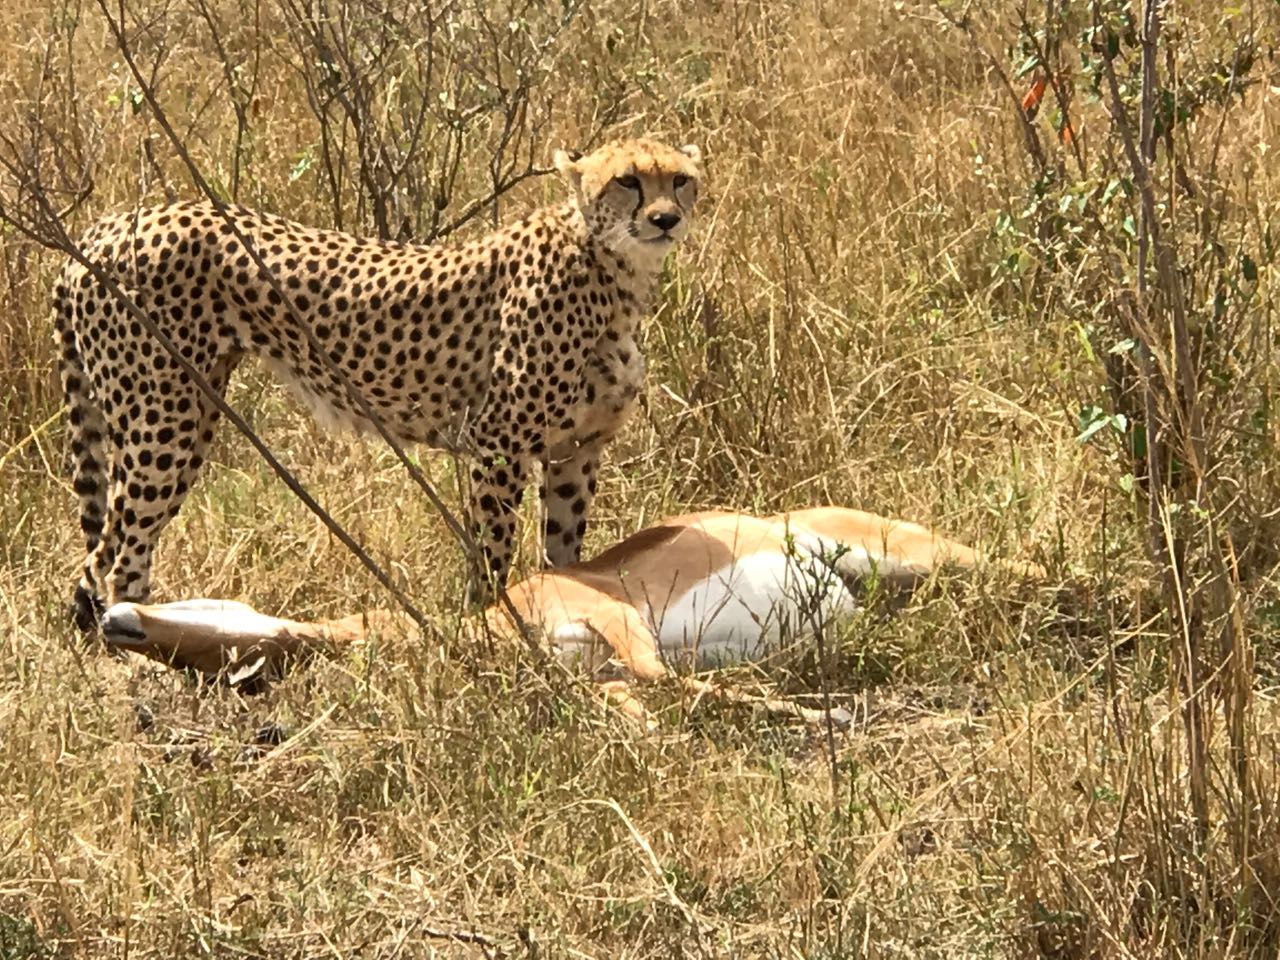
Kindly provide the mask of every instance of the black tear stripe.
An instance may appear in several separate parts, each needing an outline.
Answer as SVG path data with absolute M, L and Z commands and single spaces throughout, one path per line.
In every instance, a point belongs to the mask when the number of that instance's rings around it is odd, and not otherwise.
M 639 199 L 631 214 L 631 218 L 634 223 L 644 205 L 644 194 L 643 185 L 637 177 L 637 184 L 636 189 Z
M 675 204 L 682 216 L 688 216 L 688 210 L 679 198 L 679 190 L 673 186 L 672 197 Z M 696 181 L 692 184 L 693 190 L 694 203 L 696 203 L 698 194 L 698 190 Z

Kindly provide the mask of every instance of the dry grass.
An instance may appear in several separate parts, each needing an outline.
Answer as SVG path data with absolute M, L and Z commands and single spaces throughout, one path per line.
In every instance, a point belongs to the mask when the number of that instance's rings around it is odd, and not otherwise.
M 692 242 L 672 267 L 647 336 L 649 404 L 615 447 L 603 478 L 592 549 L 671 511 L 710 506 L 770 509 L 835 502 L 911 517 L 994 552 L 1043 560 L 1071 595 L 1013 596 L 1007 585 L 945 586 L 893 620 L 867 614 L 831 640 L 835 696 L 858 706 L 860 720 L 829 757 L 822 737 L 740 712 L 682 705 L 669 690 L 644 694 L 665 721 L 655 737 L 545 682 L 515 654 L 474 658 L 397 641 L 309 670 L 252 699 L 83 648 L 63 612 L 81 555 L 63 449 L 47 301 L 59 258 L 0 229 L 0 956 L 334 956 L 707 957 L 1273 957 L 1280 938 L 1275 677 L 1277 422 L 1272 415 L 1275 272 L 1262 238 L 1278 211 L 1276 64 L 1259 62 L 1245 108 L 1226 111 L 1213 210 L 1227 243 L 1252 252 L 1260 273 L 1213 410 L 1230 435 L 1216 473 L 1241 563 L 1240 612 L 1257 659 L 1254 701 L 1243 709 L 1256 796 L 1242 809 L 1220 720 L 1209 742 L 1212 822 L 1197 836 L 1186 794 L 1188 760 L 1167 632 L 1144 550 L 1144 525 L 1117 444 L 1076 442 L 1081 407 L 1109 404 L 1101 363 L 1109 302 L 1097 258 L 1056 265 L 1014 229 L 1038 203 L 1017 117 L 969 38 L 924 4 L 661 1 L 586 6 L 541 54 L 527 113 L 537 162 L 607 126 L 702 144 L 714 179 Z M 287 0 L 217 0 L 208 4 L 246 95 L 236 174 L 237 112 L 201 3 L 128 0 L 136 51 L 195 160 L 223 191 L 308 222 L 372 229 L 350 123 L 336 193 L 317 159 L 323 128 L 305 93 L 308 61 L 291 46 Z M 72 222 L 192 186 L 135 90 L 96 4 L 21 0 L 1 6 L 0 133 L 28 143 L 37 106 L 50 133 L 43 170 L 51 191 L 62 187 L 54 159 L 90 157 L 94 187 Z M 291 615 L 324 615 L 387 603 L 358 566 L 230 431 L 223 431 L 210 470 L 164 539 L 156 596 L 225 596 Z M 462 565 L 442 526 L 381 446 L 322 434 L 274 384 L 246 364 L 230 397 L 322 502 L 435 613 L 454 613 Z M 407 102 L 413 32 L 395 36 L 371 122 L 394 143 Z M 483 123 L 464 137 L 446 218 L 489 190 L 488 160 L 500 131 Z M 976 34 L 1008 72 L 1019 64 L 1015 6 L 975 12 Z M 1245 22 L 1190 3 L 1178 28 L 1206 58 Z M 1119 152 L 1100 105 L 1081 100 L 1091 170 Z M 561 193 L 549 178 L 524 180 L 497 204 L 502 218 Z M 420 233 L 429 220 L 433 163 L 423 161 L 425 190 L 393 194 Z M 796 656 L 771 676 L 799 692 L 816 684 L 815 658 Z M 457 3 L 456 49 L 482 49 L 471 7 Z M 473 103 L 483 96 L 455 63 L 438 82 Z M 528 37 L 548 36 L 559 10 L 528 9 Z M 291 734 L 279 748 L 254 747 L 255 730 L 274 722 Z M 427 470 L 455 500 L 451 464 L 424 453 Z M 371 30 L 376 6 L 353 2 L 333 9 Z M 1210 108 L 1186 139 L 1209 142 L 1222 114 Z M 446 940 L 445 931 L 481 932 L 495 947 Z M 423 151 L 447 134 L 437 116 Z

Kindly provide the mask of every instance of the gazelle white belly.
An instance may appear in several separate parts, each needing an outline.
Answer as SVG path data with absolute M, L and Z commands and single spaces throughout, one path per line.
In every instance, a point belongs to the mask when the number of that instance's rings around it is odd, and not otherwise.
M 810 634 L 839 617 L 851 615 L 857 608 L 857 601 L 835 568 L 836 546 L 810 534 L 797 534 L 785 549 L 757 551 L 738 558 L 710 574 L 677 597 L 646 596 L 648 615 L 664 658 L 702 668 L 756 660 L 783 639 Z

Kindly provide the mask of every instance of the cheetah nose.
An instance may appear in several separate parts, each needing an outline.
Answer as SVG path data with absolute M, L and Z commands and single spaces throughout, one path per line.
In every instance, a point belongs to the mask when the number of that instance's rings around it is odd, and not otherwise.
M 664 231 L 669 231 L 679 223 L 681 219 L 679 214 L 672 212 L 651 213 L 648 218 L 651 224 Z

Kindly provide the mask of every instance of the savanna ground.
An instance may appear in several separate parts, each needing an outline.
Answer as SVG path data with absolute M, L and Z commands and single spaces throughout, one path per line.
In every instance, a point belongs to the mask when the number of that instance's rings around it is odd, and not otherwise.
M 1143 140 L 1142 12 L 1136 5 L 627 0 L 556 5 L 330 0 L 15 0 L 0 7 L 0 204 L 0 958 L 72 956 L 965 957 L 1273 957 L 1280 942 L 1276 631 L 1280 630 L 1274 237 L 1280 85 L 1275 4 L 1171 3 L 1151 63 Z M 999 555 L 1039 560 L 1051 573 L 1044 587 L 943 581 L 894 618 L 873 611 L 738 682 L 830 695 L 858 713 L 853 730 L 835 735 L 645 690 L 662 727 L 647 737 L 516 651 L 397 641 L 308 668 L 254 697 L 99 652 L 77 638 L 65 610 L 83 550 L 69 481 L 47 301 L 61 258 L 14 225 L 48 236 L 52 210 L 76 233 L 102 212 L 198 191 L 163 119 L 217 194 L 313 223 L 393 236 L 467 236 L 564 192 L 543 170 L 553 149 L 639 132 L 703 146 L 710 179 L 692 239 L 670 265 L 645 341 L 651 369 L 646 404 L 607 459 L 589 550 L 672 512 L 715 506 L 767 510 L 835 502 L 919 520 Z M 239 597 L 268 612 L 323 617 L 391 601 L 226 423 L 208 472 L 163 540 L 155 597 Z M 232 383 L 231 401 L 314 493 L 427 610 L 448 621 L 458 610 L 464 564 L 440 520 L 383 445 L 321 432 L 280 387 L 247 362 Z M 1063 75 L 1026 125 L 1017 104 L 1042 62 Z M 1125 135 L 1154 154 L 1148 215 Z M 452 503 L 459 501 L 451 462 L 423 451 L 422 464 Z M 1153 481 L 1142 457 L 1151 416 L 1169 425 Z M 279 747 L 254 742 L 273 723 L 289 735 Z

